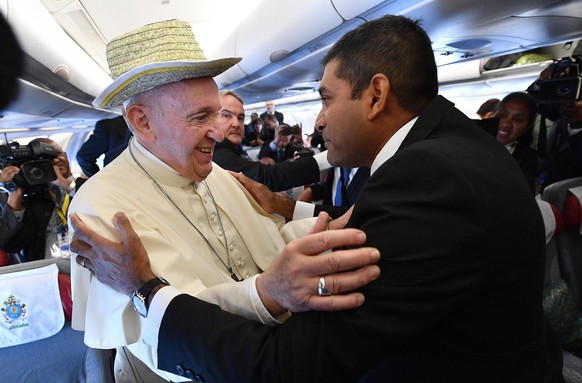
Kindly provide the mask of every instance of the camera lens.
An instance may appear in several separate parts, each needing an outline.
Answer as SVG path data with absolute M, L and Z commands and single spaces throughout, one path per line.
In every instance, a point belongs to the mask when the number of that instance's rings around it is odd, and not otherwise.
M 52 162 L 49 160 L 38 160 L 28 162 L 21 165 L 21 172 L 24 177 L 26 181 L 29 185 L 34 185 L 45 184 L 50 182 L 56 179 L 56 174 Z
M 37 166 L 31 168 L 27 170 L 29 171 L 28 176 L 33 180 L 38 180 L 43 179 L 46 175 L 45 170 L 40 167 L 35 167 Z

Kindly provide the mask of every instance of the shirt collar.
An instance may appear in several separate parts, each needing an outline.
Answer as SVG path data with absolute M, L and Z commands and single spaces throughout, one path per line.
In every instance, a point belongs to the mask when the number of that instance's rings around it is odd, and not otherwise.
M 517 141 L 513 141 L 515 142 L 510 143 L 506 145 L 505 145 L 509 152 L 512 154 L 514 153 L 517 143 Z
M 374 160 L 372 164 L 370 172 L 371 177 L 377 169 L 385 162 L 389 160 L 396 152 L 399 148 L 411 129 L 414 124 L 418 118 L 418 116 L 413 119 L 400 128 L 384 145 Z
M 129 143 L 132 146 L 134 155 L 139 162 L 155 180 L 161 184 L 177 187 L 184 187 L 193 183 L 187 178 L 182 176 L 176 171 L 154 155 L 135 139 L 131 139 Z M 131 158 L 130 154 L 127 155 Z

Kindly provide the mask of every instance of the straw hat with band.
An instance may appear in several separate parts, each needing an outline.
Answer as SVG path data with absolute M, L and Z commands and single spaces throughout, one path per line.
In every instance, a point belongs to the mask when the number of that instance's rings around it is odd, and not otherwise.
M 189 23 L 181 20 L 167 20 L 146 25 L 112 40 L 107 45 L 107 60 L 114 81 L 92 102 L 94 106 L 104 108 L 111 108 L 119 106 L 126 100 L 140 93 L 160 85 L 191 78 L 208 77 L 213 77 L 218 75 L 239 62 L 242 58 L 234 57 L 212 60 L 207 60 L 196 40 Z

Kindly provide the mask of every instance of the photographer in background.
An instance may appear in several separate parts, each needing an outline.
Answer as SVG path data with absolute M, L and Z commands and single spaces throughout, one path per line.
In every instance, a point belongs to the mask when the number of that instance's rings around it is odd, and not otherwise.
M 13 185 L 8 188 L 4 187 L 4 193 L 0 193 L 0 248 L 11 255 L 11 263 L 18 263 L 47 258 L 69 257 L 69 241 L 67 215 L 68 206 L 76 191 L 85 180 L 81 178 L 73 179 L 67 155 L 57 143 L 47 138 L 39 138 L 32 141 L 51 145 L 56 150 L 56 157 L 52 159 L 56 179 L 45 184 L 28 187 L 18 181 L 18 176 L 22 171 L 22 167 L 7 164 L 0 175 L 0 181 L 4 185 Z
M 547 141 L 547 161 L 544 179 L 544 187 L 561 180 L 582 176 L 582 100 L 576 100 L 576 101 L 561 105 L 559 109 L 560 113 L 559 119 L 555 121 L 549 131 Z
M 295 129 L 288 124 L 282 123 L 275 128 L 275 135 L 273 140 L 269 142 L 266 142 L 262 145 L 258 155 L 259 161 L 266 164 L 272 164 L 289 160 L 294 158 L 294 156 L 296 149 L 292 141 L 292 139 Z
M 566 57 L 552 64 L 542 71 L 539 78 L 528 90 L 537 100 L 539 113 L 544 117 L 554 121 L 547 133 L 546 151 L 540 154 L 543 159 L 540 181 L 542 188 L 562 180 L 582 176 L 582 97 L 580 87 L 582 67 L 582 62 L 580 55 L 582 48 L 579 44 L 575 50 L 572 58 Z M 541 121 L 545 123 L 545 118 Z

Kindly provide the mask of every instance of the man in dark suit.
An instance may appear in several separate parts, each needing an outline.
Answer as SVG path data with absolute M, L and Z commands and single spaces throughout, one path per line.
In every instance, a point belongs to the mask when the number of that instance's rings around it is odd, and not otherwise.
M 114 149 L 119 154 L 127 145 L 129 134 L 129 130 L 123 116 L 121 116 L 111 119 L 104 119 L 97 122 L 92 134 L 89 138 L 81 147 L 77 153 L 76 158 L 84 174 L 89 178 L 100 170 L 96 160 L 103 154 L 105 154 L 108 162 L 113 159 L 106 154 Z
M 570 178 L 582 177 L 582 100 L 578 100 L 573 102 L 559 106 L 560 118 L 555 121 L 550 128 L 548 134 L 547 160 L 545 164 L 544 187 L 559 181 Z
M 437 72 L 430 40 L 418 23 L 401 16 L 389 15 L 364 24 L 346 34 L 330 50 L 323 61 L 326 66 L 320 88 L 323 105 L 319 116 L 330 162 L 336 166 L 370 166 L 371 175 L 354 206 L 347 227 L 361 228 L 367 235 L 366 244 L 381 249 L 381 277 L 364 288 L 365 304 L 354 310 L 334 313 L 313 311 L 294 314 L 281 326 L 269 327 L 237 317 L 167 286 L 152 295 L 147 341 L 158 347 L 158 367 L 200 380 L 227 382 L 325 381 L 334 382 L 562 382 L 561 350 L 545 320 L 541 301 L 544 270 L 544 226 L 539 210 L 519 168 L 504 147 L 438 94 Z M 120 244 L 83 249 L 90 260 L 78 256 L 102 280 L 120 291 L 133 291 L 154 277 L 127 221 L 119 218 L 125 256 L 132 254 L 132 271 L 125 279 L 107 277 L 114 263 L 119 271 L 129 273 L 120 256 L 103 268 L 99 260 Z M 315 278 L 312 298 L 325 300 L 325 277 Z M 83 238 L 96 244 L 95 233 L 84 232 Z M 262 274 L 256 283 L 272 282 Z
M 286 161 L 293 158 L 296 151 L 296 148 L 291 141 L 292 137 L 291 128 L 288 124 L 282 123 L 275 128 L 274 134 L 274 138 L 272 141 L 263 143 L 258 155 L 259 160 L 270 159 L 267 163 L 278 163 Z
M 324 176 L 323 181 L 307 186 L 304 191 L 297 199 L 299 201 L 309 202 L 321 200 L 322 204 L 313 206 L 315 216 L 321 211 L 326 211 L 333 218 L 337 218 L 346 212 L 347 208 L 351 207 L 355 202 L 370 175 L 370 169 L 366 167 L 350 168 L 335 167 L 330 169 Z
M 321 172 L 329 166 L 324 154 L 320 155 L 321 161 L 311 157 L 299 159 L 291 162 L 287 161 L 270 165 L 248 160 L 247 158 L 243 158 L 240 146 L 242 141 L 244 115 L 243 100 L 239 95 L 231 91 L 222 91 L 220 95 L 222 106 L 219 116 L 219 122 L 224 134 L 224 141 L 216 143 L 213 156 L 213 161 L 224 169 L 242 173 L 246 176 L 265 185 L 274 191 L 283 191 L 298 186 L 319 181 Z
M 282 113 L 275 110 L 275 105 L 274 101 L 269 101 L 265 103 L 265 107 L 266 111 L 261 114 L 260 118 L 264 119 L 266 115 L 274 115 L 277 119 L 280 124 L 284 122 L 284 116 Z

